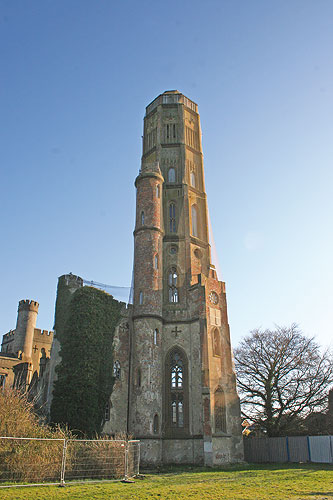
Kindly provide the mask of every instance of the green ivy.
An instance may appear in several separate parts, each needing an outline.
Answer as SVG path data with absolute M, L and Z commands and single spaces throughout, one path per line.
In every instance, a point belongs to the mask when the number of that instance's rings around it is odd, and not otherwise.
M 55 383 L 51 408 L 51 422 L 66 424 L 74 431 L 81 431 L 88 437 L 101 432 L 105 407 L 111 395 L 114 378 L 113 374 L 112 345 L 115 328 L 120 319 L 120 312 L 122 305 L 111 296 L 100 290 L 89 287 L 83 287 L 74 292 L 69 303 L 67 315 L 63 307 L 62 316 L 66 316 L 64 325 L 56 321 L 57 326 L 64 326 L 60 336 L 61 348 L 60 352 L 61 362 L 56 369 L 58 378 Z

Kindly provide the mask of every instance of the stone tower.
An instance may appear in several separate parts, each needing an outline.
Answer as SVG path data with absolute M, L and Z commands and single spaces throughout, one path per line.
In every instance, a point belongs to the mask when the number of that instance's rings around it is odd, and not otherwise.
M 141 168 L 135 183 L 137 190 L 134 260 L 134 298 L 131 328 L 128 406 L 128 431 L 142 442 L 142 461 L 149 463 L 193 463 L 218 464 L 242 460 L 242 447 L 239 405 L 233 367 L 226 303 L 225 284 L 219 280 L 211 260 L 209 238 L 207 204 L 205 192 L 200 120 L 196 104 L 177 91 L 166 91 L 147 106 L 144 121 L 143 150 Z
M 23 361 L 31 362 L 34 334 L 37 318 L 39 305 L 38 302 L 31 300 L 21 300 L 19 303 L 17 321 L 15 332 L 13 351 L 18 357 L 22 357 Z

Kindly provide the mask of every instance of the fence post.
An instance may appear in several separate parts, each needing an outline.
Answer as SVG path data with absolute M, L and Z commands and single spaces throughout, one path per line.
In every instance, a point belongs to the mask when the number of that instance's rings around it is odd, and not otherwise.
M 125 446 L 125 471 L 124 480 L 127 481 L 128 479 L 128 442 L 126 439 Z
M 141 452 L 140 448 L 141 444 L 141 442 L 140 440 L 137 444 L 138 448 L 138 459 L 137 470 L 137 474 L 140 475 L 140 466 Z
M 288 462 L 290 462 L 290 455 L 289 444 L 288 435 L 286 438 L 286 442 L 287 456 Z
M 65 440 L 64 438 L 63 452 L 62 456 L 61 473 L 60 482 L 60 486 L 63 487 L 65 486 L 65 476 L 66 460 L 67 442 L 66 438 Z
M 308 448 L 309 462 L 313 461 L 311 459 L 311 452 L 310 439 L 308 435 L 307 437 L 307 444 Z

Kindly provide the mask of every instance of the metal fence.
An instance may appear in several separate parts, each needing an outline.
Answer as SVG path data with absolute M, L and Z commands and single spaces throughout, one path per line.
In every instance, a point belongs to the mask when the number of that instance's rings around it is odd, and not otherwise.
M 127 441 L 123 440 L 102 439 L 96 440 L 85 440 L 33 438 L 0 437 L 0 487 L 37 484 L 50 484 L 65 485 L 66 482 L 79 481 L 106 480 L 126 480 L 139 474 L 140 456 L 140 441 L 134 440 Z
M 291 436 L 287 437 L 255 438 L 244 438 L 244 450 L 245 460 L 252 463 L 269 462 L 292 462 L 296 463 L 303 462 L 326 463 L 333 463 L 333 436 Z

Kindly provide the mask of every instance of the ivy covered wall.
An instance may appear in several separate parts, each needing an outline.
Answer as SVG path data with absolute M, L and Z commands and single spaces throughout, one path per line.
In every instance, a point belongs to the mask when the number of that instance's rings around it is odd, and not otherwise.
M 80 431 L 89 437 L 101 432 L 105 408 L 112 392 L 113 380 L 113 368 L 112 345 L 115 328 L 120 319 L 120 312 L 123 304 L 101 290 L 89 287 L 80 287 L 73 294 L 59 283 L 55 322 L 56 334 L 61 344 L 60 356 L 62 360 L 56 369 L 57 377 L 54 387 L 51 409 L 51 422 L 66 424 L 74 431 Z

